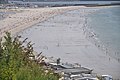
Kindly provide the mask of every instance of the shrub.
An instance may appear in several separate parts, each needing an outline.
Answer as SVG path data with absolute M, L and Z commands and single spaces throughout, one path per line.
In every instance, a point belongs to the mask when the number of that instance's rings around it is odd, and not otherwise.
M 22 41 L 18 40 L 22 37 L 18 36 L 14 38 L 12 38 L 10 33 L 6 32 L 6 36 L 4 36 L 4 42 L 1 38 L 0 43 L 0 80 L 58 80 L 58 76 L 54 75 L 52 71 L 48 70 L 48 72 L 46 73 L 44 68 L 35 62 L 35 55 L 33 53 L 34 51 L 31 42 L 29 42 L 25 45 L 23 47 L 23 45 L 27 39 L 27 38 L 24 40 Z

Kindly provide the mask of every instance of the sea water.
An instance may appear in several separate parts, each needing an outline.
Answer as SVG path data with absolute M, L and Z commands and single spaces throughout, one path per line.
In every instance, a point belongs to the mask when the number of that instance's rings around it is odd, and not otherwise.
M 96 34 L 98 38 L 104 45 L 108 50 L 109 55 L 119 60 L 120 58 L 120 6 L 115 6 L 111 7 L 103 8 L 97 11 L 92 14 L 90 14 L 86 17 L 88 17 L 87 24 L 89 25 L 89 29 L 90 27 Z

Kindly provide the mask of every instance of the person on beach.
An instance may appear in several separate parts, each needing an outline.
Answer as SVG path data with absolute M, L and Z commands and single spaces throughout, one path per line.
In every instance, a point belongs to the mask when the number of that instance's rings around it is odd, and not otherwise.
M 60 64 L 60 60 L 62 59 L 58 58 L 57 61 L 57 65 Z

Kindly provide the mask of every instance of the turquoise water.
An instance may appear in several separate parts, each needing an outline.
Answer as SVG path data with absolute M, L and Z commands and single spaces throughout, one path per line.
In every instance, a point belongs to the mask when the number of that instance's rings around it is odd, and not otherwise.
M 97 11 L 93 14 L 88 15 L 89 19 L 88 17 L 88 24 L 90 28 L 92 28 L 97 35 L 97 36 L 101 42 L 102 44 L 103 42 L 104 46 L 108 48 L 109 52 L 110 55 L 115 58 L 118 59 L 120 58 L 120 6 L 115 6 L 117 7 L 104 8 L 98 11 Z

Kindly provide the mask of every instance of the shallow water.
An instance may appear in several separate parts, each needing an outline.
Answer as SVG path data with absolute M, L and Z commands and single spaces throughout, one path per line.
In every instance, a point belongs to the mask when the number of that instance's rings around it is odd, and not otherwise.
M 120 59 L 120 13 L 119 15 L 120 11 L 120 6 L 115 6 L 117 7 L 104 8 L 95 12 L 96 13 L 90 14 L 89 13 L 88 18 L 87 22 L 88 22 L 87 24 L 89 27 L 90 28 L 97 34 L 97 36 L 101 42 L 102 43 L 108 48 L 108 51 L 111 56 L 118 59 L 119 57 Z

